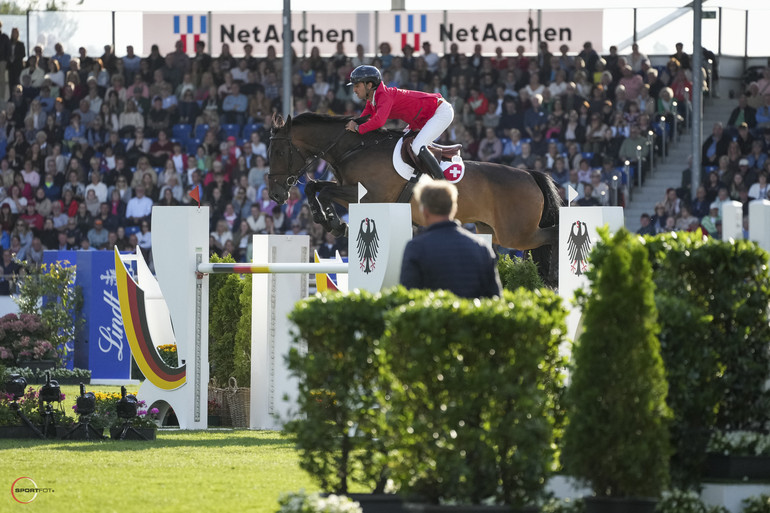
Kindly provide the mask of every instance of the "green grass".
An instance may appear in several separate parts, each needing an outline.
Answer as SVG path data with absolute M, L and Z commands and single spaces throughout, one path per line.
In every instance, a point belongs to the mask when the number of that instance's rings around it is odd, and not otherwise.
M 318 489 L 308 474 L 300 469 L 293 441 L 279 432 L 242 430 L 182 431 L 161 429 L 153 442 L 106 441 L 94 442 L 24 440 L 0 440 L 0 485 L 4 491 L 0 495 L 0 511 L 14 511 L 24 507 L 14 501 L 9 492 L 12 482 L 22 476 L 31 477 L 39 487 L 52 487 L 55 493 L 39 496 L 24 510 L 68 513 L 151 512 L 178 513 L 183 512 L 273 512 L 277 510 L 277 499 L 281 493 L 302 488 L 314 491 Z M 65 408 L 70 409 L 78 393 L 77 387 L 61 387 L 66 395 Z M 118 391 L 120 387 L 88 386 L 87 391 Z

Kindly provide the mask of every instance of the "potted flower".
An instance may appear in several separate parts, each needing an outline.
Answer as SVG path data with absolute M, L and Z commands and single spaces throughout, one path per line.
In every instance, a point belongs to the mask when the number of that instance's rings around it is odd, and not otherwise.
M 212 398 L 208 400 L 208 426 L 221 426 L 221 404 L 215 399 Z
M 22 313 L 18 315 L 13 312 L 0 317 L 0 362 L 9 367 L 26 367 L 36 371 L 44 371 L 54 367 L 57 360 L 57 353 L 54 346 L 47 338 L 47 331 L 39 315 L 35 314 Z
M 727 432 L 717 431 L 711 437 L 708 447 L 708 456 L 706 462 L 706 478 L 745 480 L 770 479 L 770 434 L 748 431 L 731 431 Z
M 25 425 L 14 410 L 13 397 L 5 393 L 0 393 L 0 438 L 33 438 L 38 436 Z M 26 416 L 35 427 L 42 430 L 45 420 L 47 405 L 39 401 L 39 391 L 29 386 L 24 395 L 15 402 L 19 412 Z M 67 416 L 61 403 L 65 398 L 65 394 L 61 394 L 60 402 L 50 405 L 50 412 L 57 436 L 61 435 L 74 424 L 74 419 Z
M 667 387 L 657 334 L 659 330 L 653 292 L 652 271 L 646 250 L 636 237 L 622 228 L 612 237 L 607 229 L 600 230 L 601 240 L 591 254 L 592 266 L 586 274 L 591 281 L 591 295 L 580 297 L 584 312 L 584 330 L 574 348 L 572 381 L 567 393 L 568 421 L 563 440 L 562 463 L 567 474 L 590 483 L 595 495 L 585 498 L 586 513 L 603 512 L 654 512 L 656 501 L 667 484 L 670 453 L 667 421 L 671 415 L 666 403 Z
M 298 492 L 288 493 L 282 495 L 279 499 L 279 503 L 280 507 L 277 513 L 363 513 L 359 504 L 348 497 L 335 495 L 307 494 L 303 489 Z
M 118 437 L 126 423 L 141 433 L 145 438 L 137 437 L 132 433 L 132 438 L 127 439 L 155 439 L 158 422 L 159 409 L 155 408 L 147 410 L 145 401 L 138 401 L 137 416 L 127 421 L 118 417 L 117 412 L 117 405 L 121 398 L 121 393 L 117 392 L 107 393 L 96 392 L 95 396 L 96 400 L 96 408 L 90 422 L 96 429 L 109 429 L 112 438 Z M 135 395 L 135 392 L 127 392 L 131 395 Z

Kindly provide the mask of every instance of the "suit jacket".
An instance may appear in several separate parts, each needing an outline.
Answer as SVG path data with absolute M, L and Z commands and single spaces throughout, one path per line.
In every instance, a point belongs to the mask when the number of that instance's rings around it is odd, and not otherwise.
M 434 224 L 407 244 L 404 253 L 400 279 L 401 284 L 408 288 L 433 289 L 446 289 L 459 296 L 468 298 L 489 297 L 501 294 L 501 286 L 496 266 L 496 256 L 492 250 L 453 220 Z
M 749 128 L 752 129 L 756 126 L 756 109 L 755 109 L 747 105 L 744 110 L 744 122 L 746 122 Z M 736 107 L 732 112 L 728 121 L 728 126 L 735 126 L 736 121 L 741 111 L 741 107 Z
M 730 141 L 726 134 L 723 134 L 719 141 L 717 142 L 716 147 L 716 155 L 715 160 L 718 161 L 719 156 L 726 155 Z M 702 162 L 708 162 L 707 152 L 714 140 L 713 133 L 705 141 L 702 147 Z

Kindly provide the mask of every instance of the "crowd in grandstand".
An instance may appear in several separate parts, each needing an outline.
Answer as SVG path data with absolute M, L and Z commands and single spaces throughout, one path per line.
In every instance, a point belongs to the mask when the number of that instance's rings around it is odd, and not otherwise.
M 141 249 L 150 257 L 152 205 L 190 204 L 192 190 L 211 208 L 211 252 L 231 255 L 238 261 L 249 260 L 252 233 L 307 233 L 323 257 L 345 247 L 313 223 L 304 193 L 304 179 L 331 179 L 331 169 L 322 160 L 296 185 L 285 205 L 278 206 L 267 196 L 268 143 L 273 114 L 282 111 L 282 61 L 271 46 L 265 57 L 254 57 L 252 45 L 245 44 L 242 57 L 234 57 L 225 43 L 219 56 L 208 55 L 204 41 L 197 42 L 194 55 L 187 55 L 180 40 L 174 51 L 164 56 L 155 45 L 148 56 L 137 56 L 130 45 L 120 58 L 108 44 L 98 58 L 79 47 L 76 57 L 58 43 L 52 56 L 35 47 L 28 57 L 15 29 L 8 36 L 0 31 L 0 62 L 7 70 L 7 89 L 0 114 L 0 216 L 4 254 L 2 275 L 16 269 L 12 260 L 40 263 L 43 249 Z M 363 107 L 347 85 L 350 72 L 361 63 L 379 67 L 386 85 L 440 93 L 455 108 L 455 120 L 438 143 L 462 142 L 464 157 L 547 171 L 565 191 L 568 185 L 577 191 L 576 205 L 599 205 L 624 201 L 623 187 L 640 158 L 643 177 L 649 163 L 637 147 L 660 146 L 659 137 L 670 137 L 673 118 L 682 115 L 692 90 L 690 59 L 679 44 L 665 67 L 655 68 L 635 44 L 630 55 L 619 55 L 615 47 L 601 57 L 588 41 L 579 49 L 562 45 L 557 50 L 542 42 L 536 55 L 526 55 L 523 46 L 508 54 L 499 46 L 492 57 L 484 56 L 480 44 L 471 55 L 459 53 L 455 44 L 441 57 L 425 41 L 420 50 L 407 45 L 397 54 L 384 42 L 375 56 L 366 55 L 360 44 L 351 55 L 340 42 L 334 55 L 323 58 L 315 47 L 305 59 L 293 56 L 291 89 L 294 115 L 309 111 L 334 115 L 357 116 Z M 716 200 L 766 194 L 769 140 L 767 110 L 770 103 L 769 73 L 741 99 L 727 129 L 716 128 L 704 147 L 703 160 L 710 174 L 692 202 L 687 190 L 674 191 L 650 220 L 651 232 L 678 226 L 690 228 L 712 214 L 707 207 Z M 611 185 L 621 183 L 617 196 L 610 193 Z

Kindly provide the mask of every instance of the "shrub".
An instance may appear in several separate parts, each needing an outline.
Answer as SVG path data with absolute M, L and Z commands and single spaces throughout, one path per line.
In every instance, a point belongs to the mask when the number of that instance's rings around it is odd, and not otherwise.
M 74 340 L 75 334 L 84 321 L 81 315 L 83 301 L 81 288 L 74 285 L 75 281 L 76 265 L 67 266 L 68 262 L 57 262 L 52 264 L 42 264 L 38 267 L 30 268 L 27 275 L 20 283 L 18 296 L 14 298 L 22 313 L 39 315 L 45 330 L 45 340 L 49 340 L 58 354 L 59 364 L 65 364 L 71 355 L 68 343 Z
M 234 372 L 234 361 L 235 335 L 238 323 L 242 313 L 240 302 L 241 283 L 242 277 L 236 274 L 210 274 L 209 279 L 209 293 L 210 301 L 209 324 L 209 354 L 211 369 L 211 375 L 220 383 L 227 383 Z M 225 262 L 234 263 L 233 257 L 229 256 L 221 259 L 215 255 L 211 255 L 211 262 Z
M 241 277 L 239 284 L 240 288 L 238 296 L 239 302 L 238 311 L 240 315 L 235 327 L 234 344 L 232 356 L 234 369 L 232 374 L 242 386 L 246 387 L 250 386 L 251 366 L 251 329 L 252 295 L 252 275 L 246 275 Z
M 770 336 L 770 325 L 768 321 L 768 305 L 770 301 L 770 272 L 767 253 L 753 242 L 742 240 L 726 242 L 703 238 L 699 233 L 680 233 L 661 235 L 646 242 L 654 269 L 656 284 L 667 294 L 685 298 L 692 305 L 700 309 L 700 316 L 711 316 L 705 351 L 714 351 L 718 358 L 719 372 L 716 378 L 722 393 L 718 403 L 716 425 L 721 430 L 764 430 L 770 420 L 770 392 L 764 385 L 770 378 L 770 352 L 766 346 Z M 707 354 L 706 370 L 711 368 L 711 356 Z M 663 324 L 676 321 L 662 315 Z M 693 362 L 701 366 L 700 357 Z
M 346 494 L 350 483 L 356 483 L 376 493 L 382 493 L 386 480 L 384 456 L 386 452 L 378 429 L 380 410 L 374 391 L 377 387 L 378 361 L 376 356 L 385 327 L 385 314 L 396 306 L 423 296 L 425 292 L 398 288 L 375 295 L 365 291 L 347 293 L 329 293 L 299 301 L 289 317 L 296 327 L 293 333 L 293 345 L 287 357 L 288 368 L 298 380 L 297 404 L 299 416 L 285 425 L 285 431 L 294 435 L 300 454 L 300 466 L 314 477 L 325 491 Z
M 657 513 L 730 513 L 724 506 L 707 506 L 701 499 L 698 493 L 694 491 L 686 491 L 675 489 L 664 493 L 656 508 Z
M 696 487 L 701 481 L 707 444 L 712 431 L 751 430 L 760 431 L 766 428 L 770 419 L 770 391 L 766 390 L 765 383 L 770 377 L 770 353 L 767 349 L 770 330 L 767 320 L 770 297 L 770 278 L 766 253 L 750 241 L 725 242 L 704 238 L 700 233 L 679 233 L 648 238 L 646 244 L 654 270 L 654 278 L 658 286 L 657 301 L 660 306 L 661 346 L 669 381 L 669 403 L 675 416 L 672 425 L 672 442 L 675 449 L 671 468 L 673 481 L 679 487 Z
M 545 287 L 543 280 L 539 274 L 537 266 L 531 259 L 525 259 L 515 256 L 512 258 L 508 255 L 504 255 L 499 258 L 497 264 L 498 273 L 500 277 L 503 288 L 508 290 L 513 291 L 520 287 L 524 287 L 528 290 L 536 290 Z
M 603 229 L 591 256 L 593 264 L 586 274 L 591 281 L 590 296 L 580 296 L 584 318 L 584 330 L 574 348 L 572 382 L 567 392 L 569 421 L 565 431 L 562 461 L 567 474 L 589 481 L 596 495 L 628 497 L 658 497 L 668 482 L 669 441 L 666 421 L 670 414 L 665 402 L 667 388 L 657 335 L 659 328 L 653 295 L 652 270 L 646 251 L 638 239 L 623 228 L 611 237 L 608 229 Z
M 743 508 L 742 513 L 770 513 L 770 495 L 762 494 L 761 495 L 744 499 L 742 503 Z
M 559 297 L 550 292 L 533 292 L 519 289 L 515 292 L 505 291 L 502 299 L 465 300 L 444 291 L 430 293 L 391 310 L 386 317 L 386 335 L 378 352 L 381 382 L 379 390 L 393 479 L 406 494 L 415 494 L 431 502 L 481 503 L 486 502 L 502 503 L 514 507 L 535 503 L 542 497 L 545 481 L 556 464 L 556 441 L 561 429 L 562 359 L 557 348 L 565 333 L 565 313 Z

